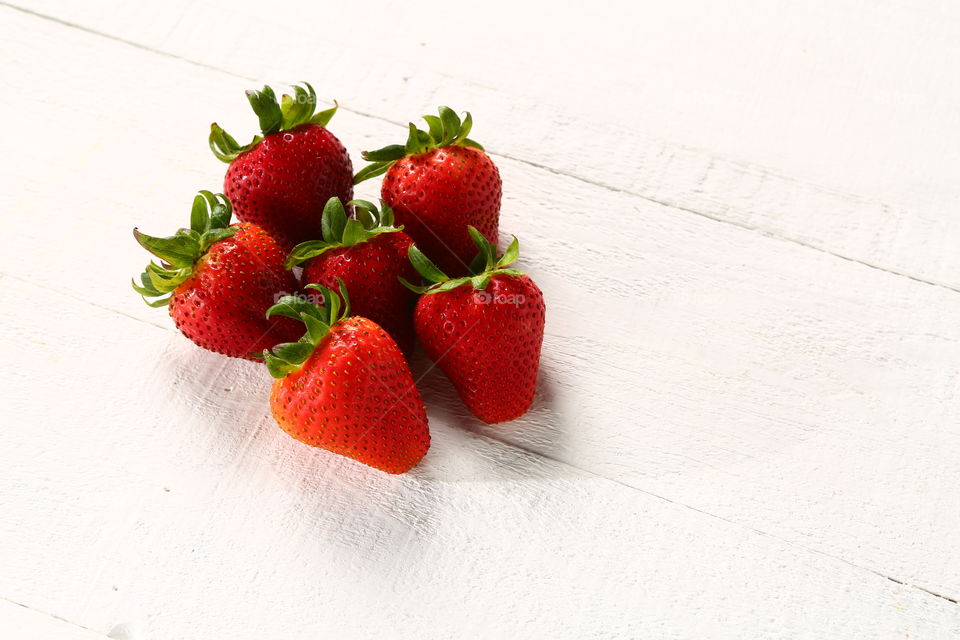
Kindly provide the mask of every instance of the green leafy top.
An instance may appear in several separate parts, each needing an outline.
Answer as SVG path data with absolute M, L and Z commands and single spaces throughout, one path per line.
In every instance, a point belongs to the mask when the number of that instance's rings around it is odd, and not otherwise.
M 413 285 L 401 277 L 400 281 L 409 289 L 420 294 L 433 294 L 451 290 L 468 283 L 478 290 L 485 290 L 492 275 L 506 275 L 515 276 L 524 275 L 522 271 L 507 267 L 519 258 L 519 241 L 515 236 L 502 256 L 497 257 L 495 248 L 474 226 L 468 226 L 468 231 L 479 252 L 471 262 L 468 276 L 454 279 L 449 278 L 428 258 L 415 246 L 411 245 L 408 250 L 409 259 L 416 270 L 429 284 L 422 286 Z
M 256 146 L 265 136 L 292 129 L 303 124 L 310 123 L 326 127 L 338 108 L 336 101 L 333 108 L 314 113 L 317 103 L 316 93 L 309 83 L 303 82 L 304 86 L 293 85 L 293 96 L 284 93 L 279 104 L 272 87 L 265 85 L 261 91 L 251 90 L 246 91 L 246 96 L 259 120 L 261 134 L 255 135 L 248 145 L 241 145 L 217 124 L 213 122 L 209 138 L 209 144 L 212 151 L 217 158 L 226 163 L 230 162 L 242 153 Z
M 409 134 L 405 145 L 389 145 L 378 150 L 362 152 L 362 159 L 373 162 L 356 173 L 353 184 L 384 174 L 392 164 L 403 157 L 425 153 L 434 149 L 454 145 L 468 146 L 483 150 L 481 145 L 467 137 L 472 127 L 472 115 L 467 111 L 462 122 L 456 112 L 445 106 L 439 106 L 439 116 L 427 115 L 423 116 L 428 125 L 428 130 L 424 131 L 416 127 L 414 123 L 409 123 Z
M 404 227 L 394 227 L 394 213 L 386 202 L 381 200 L 382 210 L 378 210 L 375 204 L 365 200 L 352 200 L 346 204 L 354 207 L 355 214 L 354 218 L 347 218 L 344 206 L 338 197 L 333 196 L 327 201 L 322 214 L 321 222 L 323 239 L 304 242 L 293 248 L 285 263 L 285 267 L 289 269 L 334 248 L 354 246 L 381 234 L 399 231 Z
M 350 314 L 350 300 L 343 281 L 338 278 L 339 286 L 339 296 L 329 288 L 316 284 L 308 284 L 305 288 L 320 291 L 324 300 L 324 306 L 319 306 L 308 301 L 301 296 L 284 296 L 266 312 L 267 318 L 277 315 L 292 318 L 303 322 L 308 330 L 298 342 L 278 344 L 272 350 L 264 350 L 263 357 L 270 373 L 275 378 L 282 378 L 300 369 L 334 324 Z
M 232 210 L 230 201 L 223 195 L 203 190 L 194 198 L 189 228 L 182 228 L 171 237 L 155 237 L 144 234 L 134 227 L 133 234 L 138 243 L 161 260 L 159 264 L 152 260 L 140 276 L 141 284 L 133 283 L 133 288 L 143 296 L 145 302 L 153 308 L 169 304 L 170 293 L 193 274 L 195 262 L 215 243 L 234 235 L 238 229 L 229 226 Z

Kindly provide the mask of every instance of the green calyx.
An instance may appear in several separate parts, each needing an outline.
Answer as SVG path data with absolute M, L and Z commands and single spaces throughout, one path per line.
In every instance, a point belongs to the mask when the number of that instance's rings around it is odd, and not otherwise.
M 380 210 L 371 202 L 364 200 L 352 200 L 346 204 L 354 207 L 354 217 L 348 218 L 343 204 L 338 197 L 331 197 L 325 205 L 321 220 L 323 239 L 304 242 L 293 248 L 285 263 L 285 267 L 289 269 L 334 248 L 351 246 L 365 242 L 380 234 L 400 231 L 404 228 L 394 226 L 394 213 L 387 203 L 382 200 Z
M 230 201 L 223 195 L 203 190 L 195 197 L 191 211 L 190 228 L 182 228 L 171 237 L 157 237 L 146 235 L 134 228 L 133 234 L 139 244 L 162 261 L 161 263 L 151 261 L 141 275 L 139 284 L 134 280 L 133 287 L 150 307 L 159 307 L 169 304 L 171 292 L 192 275 L 196 261 L 215 243 L 234 235 L 238 229 L 229 226 L 232 210 Z
M 209 138 L 209 145 L 215 156 L 223 162 L 229 163 L 239 155 L 257 145 L 265 136 L 292 129 L 303 124 L 309 123 L 326 126 L 338 109 L 336 101 L 332 108 L 315 113 L 317 102 L 316 94 L 310 83 L 302 82 L 303 86 L 293 84 L 293 96 L 284 93 L 279 103 L 272 88 L 266 85 L 260 91 L 248 90 L 246 96 L 259 120 L 261 134 L 255 135 L 249 144 L 241 145 L 217 124 L 213 122 Z
M 452 279 L 447 276 L 413 244 L 408 250 L 408 256 L 414 268 L 429 284 L 422 286 L 413 285 L 401 277 L 401 283 L 415 293 L 429 295 L 451 290 L 468 283 L 478 290 L 485 290 L 493 274 L 515 276 L 524 275 L 522 271 L 508 267 L 519 258 L 519 241 L 515 236 L 505 252 L 500 256 L 496 256 L 496 248 L 474 226 L 467 226 L 471 237 L 479 252 L 469 266 L 470 276 Z
M 263 358 L 271 375 L 275 378 L 282 378 L 300 369 L 335 323 L 350 314 L 350 301 L 343 281 L 338 278 L 339 288 L 339 295 L 327 287 L 316 284 L 309 284 L 304 288 L 320 291 L 324 301 L 323 307 L 310 302 L 302 296 L 284 296 L 274 305 L 267 310 L 266 317 L 282 316 L 301 321 L 306 325 L 307 333 L 297 342 L 279 344 L 271 350 L 264 350 Z
M 439 116 L 427 115 L 423 116 L 429 126 L 427 131 L 417 128 L 414 123 L 409 123 L 409 133 L 406 145 L 390 145 L 377 150 L 361 152 L 363 159 L 372 162 L 357 173 L 354 178 L 354 184 L 383 174 L 398 160 L 407 156 L 422 154 L 435 149 L 453 145 L 467 146 L 483 150 L 481 145 L 467 137 L 472 127 L 472 115 L 467 111 L 463 120 L 449 107 L 441 106 L 439 110 Z

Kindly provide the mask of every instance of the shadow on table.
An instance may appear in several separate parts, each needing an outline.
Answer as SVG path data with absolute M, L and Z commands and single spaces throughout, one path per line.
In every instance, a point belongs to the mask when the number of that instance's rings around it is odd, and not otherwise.
M 445 439 L 458 440 L 450 446 L 474 451 L 483 464 L 473 465 L 459 458 L 457 466 L 426 465 L 424 473 L 446 481 L 505 481 L 562 476 L 569 467 L 555 460 L 553 454 L 563 450 L 566 431 L 554 404 L 555 386 L 549 362 L 542 363 L 535 398 L 529 411 L 519 419 L 494 425 L 486 424 L 470 413 L 445 375 L 419 348 L 411 360 L 411 368 L 424 399 L 432 426 L 443 424 L 454 428 L 450 430 L 433 429 L 434 439 L 443 442 L 440 449 L 447 449 Z
M 543 367 L 533 407 L 522 419 L 499 425 L 486 425 L 470 414 L 443 373 L 422 353 L 415 354 L 411 365 L 429 411 L 432 445 L 424 460 L 407 474 L 389 475 L 326 451 L 304 445 L 285 434 L 272 420 L 267 402 L 271 380 L 261 365 L 223 357 L 199 349 L 172 332 L 168 349 L 157 359 L 151 383 L 170 392 L 170 404 L 166 409 L 184 417 L 183 422 L 163 426 L 164 437 L 181 439 L 196 456 L 170 462 L 170 476 L 184 473 L 179 467 L 200 465 L 221 475 L 215 492 L 242 502 L 249 500 L 250 517 L 267 507 L 257 506 L 260 500 L 276 501 L 291 521 L 276 524 L 302 535 L 311 529 L 333 546 L 363 551 L 367 554 L 389 553 L 390 541 L 411 545 L 416 538 L 430 539 L 452 501 L 486 513 L 486 504 L 523 487 L 568 492 L 583 473 L 539 453 L 562 445 L 563 434 L 553 407 L 554 392 L 549 367 Z M 469 484 L 485 484 L 485 488 L 470 489 Z M 216 496 L 193 496 L 201 502 Z

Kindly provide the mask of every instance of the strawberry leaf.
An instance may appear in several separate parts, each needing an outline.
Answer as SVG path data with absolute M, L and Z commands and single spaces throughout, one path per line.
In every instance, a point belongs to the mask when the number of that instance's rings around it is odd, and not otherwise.
M 439 117 L 431 115 L 426 115 L 422 117 L 428 124 L 428 133 L 435 143 L 439 143 L 443 138 L 443 133 L 444 129 L 442 121 Z
M 273 352 L 275 356 L 292 364 L 301 364 L 307 360 L 312 353 L 314 345 L 308 342 L 297 342 L 293 343 L 288 343 L 280 344 L 274 347 Z
M 415 270 L 426 280 L 433 283 L 440 283 L 450 279 L 426 256 L 414 245 L 410 245 L 408 249 L 408 257 Z
M 475 290 L 485 290 L 493 276 L 522 276 L 524 272 L 511 268 L 504 268 L 519 258 L 519 240 L 515 237 L 504 254 L 497 259 L 495 248 L 474 226 L 468 226 L 468 231 L 479 251 L 470 264 L 470 276 L 451 279 L 444 274 L 418 249 L 412 245 L 408 250 L 409 259 L 417 272 L 431 284 L 421 287 L 400 279 L 402 284 L 415 293 L 427 295 L 448 291 L 469 283 Z
M 271 87 L 265 85 L 261 91 L 251 90 L 246 91 L 246 96 L 254 112 L 258 116 L 260 129 L 264 136 L 280 131 L 283 121 L 283 114 L 280 106 L 277 102 L 276 96 Z
M 310 312 L 313 305 L 298 296 L 285 296 L 280 298 L 277 302 L 266 311 L 266 317 L 270 318 L 277 315 L 294 319 L 301 320 L 301 313 Z
M 289 269 L 334 248 L 354 246 L 382 234 L 400 231 L 402 227 L 394 227 L 392 209 L 381 200 L 382 212 L 371 202 L 364 200 L 351 200 L 346 204 L 355 210 L 354 218 L 347 218 L 345 207 L 337 197 L 332 197 L 326 204 L 322 215 L 321 224 L 323 239 L 307 241 L 294 247 L 284 262 L 285 268 Z
M 463 142 L 468 136 L 473 124 L 472 115 L 466 111 L 464 119 L 460 127 L 460 130 L 453 142 L 456 144 L 463 144 Z
M 493 273 L 488 271 L 480 275 L 472 277 L 470 280 L 471 283 L 476 290 L 485 290 Z
M 392 161 L 388 162 L 376 162 L 367 166 L 362 169 L 354 176 L 353 183 L 358 184 L 368 179 L 379 176 L 387 172 L 387 171 L 393 163 Z
M 439 293 L 451 290 L 470 282 L 471 278 L 458 278 L 456 279 L 449 280 L 439 284 L 435 287 L 431 288 L 427 291 L 427 294 Z
M 307 335 L 314 344 L 318 343 L 329 330 L 329 325 L 322 320 L 309 313 L 301 313 L 300 318 L 307 327 Z
M 405 147 L 406 155 L 417 155 L 426 152 L 435 147 L 435 143 L 429 134 L 417 128 L 413 123 L 409 123 L 409 132 L 407 141 Z
M 415 285 L 411 283 L 401 276 L 398 276 L 398 279 L 402 285 L 413 292 L 419 294 L 423 294 L 431 287 L 427 286 L 423 286 Z
M 400 159 L 406 155 L 406 148 L 402 145 L 390 145 L 380 149 L 371 151 L 365 151 L 360 155 L 366 160 L 376 162 L 387 162 Z
M 279 357 L 275 356 L 266 349 L 263 354 L 264 360 L 271 376 L 275 378 L 282 378 L 299 369 L 299 366 L 285 361 Z
M 429 115 L 422 116 L 427 124 L 427 131 L 420 130 L 413 123 L 409 123 L 407 140 L 404 145 L 389 145 L 377 150 L 361 152 L 363 159 L 372 162 L 354 175 L 354 185 L 387 172 L 392 164 L 403 157 L 425 153 L 444 146 L 458 145 L 470 147 L 483 151 L 483 146 L 467 137 L 473 127 L 473 120 L 470 113 L 466 112 L 462 121 L 454 110 L 442 105 L 438 110 L 439 116 Z
M 355 219 L 348 219 L 346 223 L 342 236 L 341 243 L 345 246 L 351 246 L 365 240 L 368 236 L 361 222 Z
M 323 239 L 328 243 L 332 244 L 337 242 L 342 238 L 346 222 L 346 214 L 342 202 L 336 197 L 331 197 L 326 204 L 323 211 L 321 223 Z
M 163 264 L 149 263 L 140 277 L 142 285 L 134 284 L 134 288 L 150 306 L 162 306 L 169 303 L 169 297 L 151 302 L 148 298 L 162 296 L 172 291 L 192 276 L 196 261 L 205 254 L 213 244 L 233 236 L 238 228 L 229 226 L 232 209 L 229 201 L 225 196 L 201 190 L 193 200 L 190 217 L 190 228 L 181 228 L 171 237 L 156 237 L 141 233 L 137 228 L 133 230 L 134 237 L 143 248 L 162 260 Z
M 348 292 L 345 284 L 341 277 L 337 278 L 339 292 L 344 304 L 342 317 L 350 316 L 351 304 Z
M 438 108 L 443 128 L 443 137 L 440 146 L 446 146 L 450 144 L 456 139 L 459 134 L 461 125 L 460 119 L 453 110 L 446 106 L 442 106 Z
M 354 211 L 354 215 L 357 221 L 361 224 L 364 229 L 371 229 L 376 226 L 378 222 L 372 211 L 368 208 L 355 205 Z
M 204 192 L 200 192 L 195 198 L 191 212 L 191 219 L 190 228 L 194 231 L 201 233 L 208 229 L 210 218 L 208 211 L 210 207 L 208 201 L 204 196 Z
M 324 299 L 324 306 L 319 306 L 297 296 L 285 296 L 267 311 L 267 318 L 278 315 L 299 320 L 305 324 L 306 332 L 299 342 L 279 344 L 271 351 L 264 351 L 264 359 L 272 376 L 276 378 L 282 378 L 299 369 L 306 361 L 324 339 L 334 325 L 349 314 L 349 298 L 342 280 L 338 279 L 339 287 L 339 294 L 322 285 L 310 284 L 304 288 L 320 291 Z
M 505 252 L 496 263 L 496 268 L 503 268 L 515 262 L 519 257 L 519 242 L 517 237 L 513 235 L 513 239 Z
M 468 224 L 468 232 L 471 238 L 478 250 L 478 254 L 471 264 L 471 273 L 478 273 L 490 270 L 493 266 L 495 259 L 495 250 L 487 238 L 480 233 L 474 226 Z M 474 269 L 474 262 L 478 268 Z
M 300 85 L 293 85 L 293 95 L 286 94 L 278 101 L 272 88 L 266 85 L 260 90 L 248 90 L 246 96 L 259 122 L 260 134 L 253 137 L 250 143 L 241 145 L 221 128 L 216 123 L 212 124 L 208 142 L 211 150 L 217 158 L 228 164 L 241 154 L 257 145 L 265 136 L 293 129 L 307 123 L 326 127 L 338 108 L 336 101 L 333 108 L 315 113 L 317 102 L 315 91 L 309 83 L 305 82 Z
M 220 127 L 216 122 L 211 125 L 211 132 L 208 139 L 208 143 L 211 150 L 217 158 L 226 163 L 230 163 L 234 159 L 257 144 L 263 137 L 256 134 L 248 145 L 241 145 L 231 136 Z
M 334 106 L 328 109 L 318 112 L 308 120 L 309 123 L 321 126 L 326 127 L 337 111 L 339 107 L 338 103 L 334 100 Z

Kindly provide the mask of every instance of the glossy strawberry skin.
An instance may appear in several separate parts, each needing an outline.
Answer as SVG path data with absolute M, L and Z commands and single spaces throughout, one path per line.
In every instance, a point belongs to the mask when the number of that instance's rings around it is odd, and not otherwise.
M 493 275 L 485 291 L 477 290 L 468 284 L 448 291 L 420 296 L 415 313 L 415 325 L 418 338 L 429 356 L 446 374 L 471 412 L 486 423 L 496 423 L 516 419 L 526 412 L 534 397 L 545 322 L 545 307 L 542 292 L 528 276 Z
M 233 204 L 234 212 L 239 220 L 256 224 L 275 237 L 286 250 L 302 241 L 321 238 L 321 215 L 324 205 L 331 196 L 339 196 L 345 203 L 353 197 L 352 164 L 346 149 L 334 135 L 324 127 L 313 124 L 305 124 L 290 130 L 268 135 L 249 151 L 244 152 L 231 162 L 224 179 L 224 192 Z
M 321 284 L 336 290 L 338 286 L 338 278 L 342 279 L 350 296 L 352 314 L 370 319 L 385 329 L 405 353 L 411 353 L 414 341 L 413 310 L 418 296 L 401 284 L 398 276 L 414 283 L 419 277 L 407 257 L 408 247 L 414 242 L 407 234 L 401 231 L 380 234 L 360 244 L 328 250 L 304 264 L 303 282 Z
M 307 444 L 323 448 L 392 474 L 404 473 L 417 464 L 427 452 L 430 441 L 425 408 L 403 355 L 391 337 L 380 327 L 367 318 L 350 316 L 336 323 L 300 369 L 274 382 L 270 400 L 271 410 L 278 424 L 291 436 Z
M 298 340 L 303 331 L 302 325 L 292 319 L 279 317 L 267 320 L 265 312 L 282 294 L 294 295 L 299 288 L 292 274 L 283 268 L 285 254 L 274 239 L 262 229 L 252 224 L 241 223 L 232 225 L 239 230 L 231 237 L 214 243 L 195 265 L 193 275 L 174 290 L 169 303 L 169 312 L 176 325 L 184 335 L 203 348 L 229 356 L 250 359 L 252 353 L 258 353 L 279 343 Z
M 381 190 L 382 198 L 393 207 L 397 223 L 402 225 L 423 252 L 450 276 L 465 275 L 476 250 L 467 230 L 467 225 L 473 225 L 496 246 L 498 238 L 502 185 L 498 170 L 487 154 L 479 149 L 462 146 L 447 146 L 397 160 L 386 173 Z

